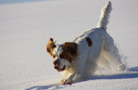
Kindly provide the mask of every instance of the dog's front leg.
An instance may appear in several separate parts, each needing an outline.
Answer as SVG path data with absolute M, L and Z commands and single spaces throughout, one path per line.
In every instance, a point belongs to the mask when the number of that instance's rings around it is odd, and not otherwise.
M 83 56 L 82 54 L 83 57 L 79 56 L 81 57 L 77 60 L 76 61 L 77 64 L 74 69 L 75 72 L 71 74 L 70 75 L 68 78 L 62 80 L 61 83 L 64 85 L 71 85 L 73 83 L 78 82 L 83 80 L 83 78 L 85 67 L 85 63 L 87 59 L 87 55 Z M 85 58 L 85 56 L 86 56 L 86 57 Z
M 82 75 L 77 73 L 74 73 L 76 74 L 72 74 L 68 79 L 64 79 L 60 82 L 64 85 L 71 85 L 72 83 L 81 81 Z
M 62 80 L 62 84 L 65 85 L 71 85 L 73 83 L 81 81 L 83 78 L 84 73 L 84 69 L 85 65 L 84 66 L 85 62 L 81 63 L 79 63 L 76 69 L 76 70 L 77 71 L 72 74 L 67 78 Z

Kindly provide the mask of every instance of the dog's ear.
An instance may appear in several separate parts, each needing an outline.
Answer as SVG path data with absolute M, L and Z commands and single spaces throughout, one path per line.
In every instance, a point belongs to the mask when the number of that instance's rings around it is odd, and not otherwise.
M 56 41 L 53 40 L 53 38 L 50 38 L 48 43 L 49 43 L 52 48 L 55 48 L 56 47 L 55 43 L 56 45 Z
M 73 56 L 76 56 L 77 54 L 77 44 L 73 42 L 66 42 L 63 44 L 63 48 Z
M 53 38 L 50 38 L 48 43 L 46 47 L 47 51 L 51 56 L 52 54 L 52 52 L 55 47 L 56 47 L 55 42 L 56 44 L 56 41 L 54 42 Z
M 50 38 L 49 41 L 49 43 L 54 44 L 56 43 L 56 41 L 54 42 L 53 38 Z
M 52 42 L 53 42 L 53 38 L 50 38 L 49 41 Z

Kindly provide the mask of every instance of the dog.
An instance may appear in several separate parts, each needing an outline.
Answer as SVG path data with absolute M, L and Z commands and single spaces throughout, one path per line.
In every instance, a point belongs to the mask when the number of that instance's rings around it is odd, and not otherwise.
M 59 72 L 61 72 L 64 77 L 64 79 L 60 82 L 64 85 L 70 84 L 81 81 L 84 77 L 92 75 L 96 70 L 96 69 L 99 64 L 99 63 L 106 67 L 106 68 L 110 68 L 110 63 L 114 63 L 118 69 L 123 71 L 126 67 L 125 66 L 122 62 L 120 56 L 112 38 L 107 32 L 107 27 L 109 16 L 110 13 L 112 9 L 112 5 L 110 1 L 102 8 L 102 9 L 99 21 L 97 27 L 98 28 L 94 28 L 85 32 L 81 35 L 71 42 L 66 42 L 62 44 L 56 44 L 56 40 L 55 42 L 51 37 L 46 47 L 47 52 L 52 56 L 54 60 L 53 64 L 55 69 Z

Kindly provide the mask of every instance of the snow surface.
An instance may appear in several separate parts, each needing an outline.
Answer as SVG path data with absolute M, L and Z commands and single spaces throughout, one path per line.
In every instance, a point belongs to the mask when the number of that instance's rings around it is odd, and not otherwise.
M 58 85 L 58 83 L 62 77 L 61 77 L 60 73 L 56 72 L 53 68 L 52 59 L 49 54 L 45 51 L 47 43 L 50 37 L 53 37 L 58 43 L 62 43 L 66 41 L 71 41 L 77 36 L 83 32 L 89 29 L 96 27 L 99 19 L 101 9 L 105 4 L 108 0 L 52 0 L 52 1 L 30 2 L 32 3 L 8 4 L 0 5 L 0 13 L 1 11 L 0 18 L 0 90 L 138 90 L 138 46 L 137 48 L 138 41 L 138 17 L 137 19 L 138 14 L 137 10 L 138 6 L 138 0 L 111 0 L 113 6 L 113 10 L 111 13 L 110 23 L 108 25 L 108 30 L 107 30 L 114 39 L 120 51 L 125 57 L 124 57 L 127 63 L 128 71 L 124 72 L 106 75 L 96 75 L 92 77 L 87 80 L 70 85 L 62 86 L 64 85 Z

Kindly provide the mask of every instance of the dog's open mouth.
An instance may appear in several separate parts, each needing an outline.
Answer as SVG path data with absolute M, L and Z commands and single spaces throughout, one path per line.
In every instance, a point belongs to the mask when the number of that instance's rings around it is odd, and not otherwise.
M 59 72 L 63 71 L 67 68 L 66 67 L 64 64 L 63 68 L 60 68 L 56 66 L 54 66 L 54 70 L 55 69 Z

